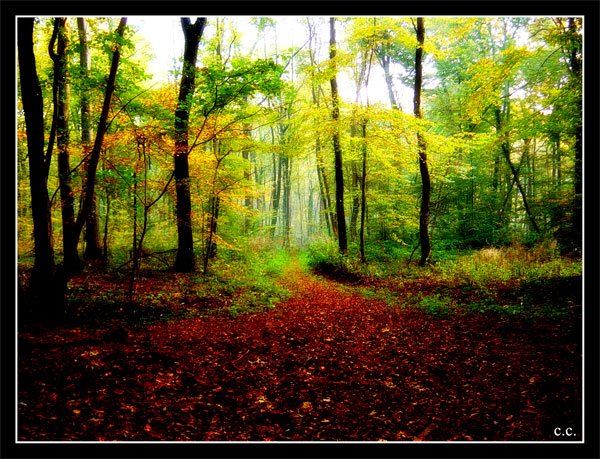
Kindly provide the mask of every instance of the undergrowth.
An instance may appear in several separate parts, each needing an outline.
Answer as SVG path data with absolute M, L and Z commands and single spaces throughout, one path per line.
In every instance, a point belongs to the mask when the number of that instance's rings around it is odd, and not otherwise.
M 278 282 L 293 258 L 285 250 L 267 250 L 269 251 L 229 252 L 223 251 L 211 264 L 211 269 L 206 276 L 199 272 L 187 273 L 178 273 L 167 271 L 143 270 L 136 282 L 134 301 L 130 302 L 128 297 L 130 273 L 123 270 L 115 270 L 103 273 L 85 271 L 73 277 L 68 283 L 64 316 L 59 319 L 66 325 L 80 325 L 96 327 L 109 327 L 115 324 L 137 327 L 160 321 L 168 321 L 182 318 L 202 315 L 225 314 L 234 317 L 242 313 L 255 312 L 274 308 L 278 302 L 288 297 L 290 293 Z M 23 279 L 24 286 L 27 281 Z
M 276 303 L 288 297 L 289 293 L 278 281 L 292 261 L 291 256 L 286 250 L 278 250 L 242 253 L 238 253 L 232 256 L 220 258 L 213 263 L 211 272 L 205 279 L 200 276 L 196 292 L 199 296 L 211 297 L 226 295 L 230 300 L 227 308 L 230 315 L 234 317 L 241 313 L 254 312 L 275 307 Z
M 561 319 L 573 314 L 580 315 L 582 266 L 581 260 L 561 257 L 554 242 L 543 242 L 531 248 L 516 244 L 504 247 L 493 247 L 462 252 L 454 251 L 435 253 L 434 263 L 421 267 L 409 262 L 410 254 L 405 247 L 394 248 L 384 244 L 378 249 L 372 246 L 367 264 L 360 263 L 355 250 L 342 257 L 333 241 L 321 240 L 312 244 L 305 253 L 305 263 L 312 270 L 335 280 L 354 285 L 354 291 L 367 298 L 384 302 L 392 309 L 412 308 L 436 316 L 445 316 L 449 314 L 494 314 L 505 317 L 520 317 L 530 319 Z

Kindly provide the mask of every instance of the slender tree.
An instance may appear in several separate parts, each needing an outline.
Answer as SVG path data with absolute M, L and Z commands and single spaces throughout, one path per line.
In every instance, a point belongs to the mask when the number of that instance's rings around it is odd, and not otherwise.
M 79 43 L 80 69 L 81 80 L 80 95 L 81 123 L 81 140 L 83 147 L 84 154 L 87 158 L 91 150 L 93 133 L 92 129 L 91 108 L 89 90 L 89 75 L 91 71 L 91 55 L 88 40 L 88 23 L 86 18 L 79 17 L 77 20 Z M 89 218 L 86 222 L 85 231 L 85 247 L 84 258 L 87 260 L 99 260 L 103 258 L 103 251 L 99 231 L 99 218 L 97 206 L 97 196 L 94 192 Z M 89 158 L 84 163 L 86 170 Z
M 63 234 L 63 250 L 64 268 L 67 272 L 76 271 L 81 266 L 77 249 L 77 241 L 75 231 L 75 222 L 74 199 L 71 182 L 71 176 L 69 146 L 70 139 L 69 128 L 70 88 L 67 79 L 67 50 L 69 45 L 68 34 L 68 23 L 66 17 L 59 17 L 54 20 L 54 34 L 57 38 L 57 47 L 56 52 L 50 47 L 50 55 L 54 63 L 54 81 L 56 97 L 56 139 L 58 151 L 58 170 L 60 193 Z
M 19 72 L 21 92 L 27 137 L 27 146 L 29 161 L 31 200 L 35 258 L 30 289 L 37 298 L 34 298 L 35 311 L 44 314 L 52 314 L 52 306 L 56 307 L 57 303 L 50 302 L 51 308 L 45 308 L 47 302 L 37 301 L 42 297 L 55 291 L 55 267 L 51 226 L 50 209 L 44 160 L 43 97 L 37 73 L 33 42 L 34 18 L 19 18 L 17 25 L 17 37 Z
M 329 234 L 333 234 L 337 239 L 337 234 L 338 230 L 335 215 L 331 210 L 332 209 L 328 178 L 324 167 L 324 163 L 322 151 L 322 143 L 318 130 L 315 134 L 315 152 L 317 175 L 320 193 L 322 213 L 324 217 Z M 313 42 L 316 38 L 316 25 L 307 19 L 308 30 L 309 34 L 308 44 L 309 44 L 308 50 L 311 66 L 316 68 L 317 64 Z M 310 75 L 314 78 L 311 82 L 311 87 L 312 101 L 319 112 L 320 104 L 319 90 L 321 89 L 314 80 L 315 75 L 313 70 Z
M 195 88 L 195 70 L 199 44 L 207 21 L 207 18 L 198 18 L 192 26 L 190 18 L 180 18 L 185 39 L 184 57 L 179 96 L 175 113 L 175 141 L 174 172 L 176 187 L 176 211 L 178 235 L 178 246 L 174 270 L 181 272 L 188 272 L 194 270 L 195 264 L 193 246 L 193 237 L 191 217 L 191 198 L 189 182 L 189 162 L 188 127 L 192 96 Z
M 367 170 L 367 155 L 368 151 L 367 144 L 367 135 L 368 113 L 361 119 L 361 126 L 363 142 L 362 143 L 362 169 L 361 182 L 360 221 L 360 230 L 359 234 L 360 248 L 360 257 L 362 263 L 366 263 L 365 244 L 365 229 L 366 207 L 366 192 Z M 365 86 L 367 89 L 366 104 L 367 112 L 369 108 L 369 103 L 368 88 L 374 51 L 373 43 L 371 43 L 365 82 Z
M 339 128 L 338 124 L 339 120 L 339 103 L 336 73 L 336 47 L 335 24 L 335 20 L 332 16 L 330 19 L 330 43 L 329 54 L 333 71 L 330 81 L 332 100 L 332 118 L 334 123 L 333 142 L 335 165 L 336 195 L 336 207 L 338 234 L 339 249 L 341 253 L 347 253 L 347 237 L 344 204 L 344 191 L 343 174 L 342 151 Z
M 521 183 L 519 176 L 519 172 L 512 161 L 510 155 L 511 149 L 507 131 L 505 126 L 507 122 L 508 113 L 503 117 L 501 112 L 498 108 L 495 112 L 496 122 L 498 135 L 502 137 L 501 148 L 502 154 L 504 158 L 509 166 L 513 179 L 516 184 L 522 198 L 523 205 L 532 227 L 536 233 L 540 233 L 539 227 L 531 211 L 526 193 Z M 508 192 L 510 195 L 510 189 L 512 189 L 512 184 L 511 184 Z
M 110 69 L 105 91 L 103 104 L 97 128 L 96 136 L 87 167 L 86 176 L 83 193 L 83 199 L 75 224 L 75 240 L 78 241 L 82 230 L 89 217 L 92 207 L 95 185 L 97 168 L 105 135 L 108 127 L 108 119 L 112 98 L 115 88 L 115 84 L 120 58 L 120 47 L 118 40 L 122 39 L 124 34 L 127 18 L 123 17 L 118 24 L 116 32 L 118 39 L 114 46 Z
M 417 136 L 419 155 L 419 166 L 422 183 L 422 193 L 419 223 L 419 239 L 421 247 L 421 253 L 420 266 L 424 266 L 430 255 L 431 248 L 428 229 L 430 209 L 431 181 L 427 161 L 427 146 L 422 132 L 418 131 Z M 415 56 L 415 67 L 414 104 L 414 114 L 419 119 L 423 118 L 421 110 L 421 94 L 423 75 L 423 48 L 425 37 L 425 30 L 423 17 L 418 17 L 416 26 L 417 46 Z
M 583 150 L 582 127 L 582 99 L 580 91 L 574 90 L 577 95 L 576 106 L 577 116 L 575 120 L 575 138 L 574 177 L 574 186 L 573 217 L 572 226 L 574 249 L 581 250 L 582 245 L 582 194 L 583 190 L 582 155 Z M 582 83 L 582 58 L 581 54 L 582 46 L 580 31 L 581 23 L 581 19 L 570 17 L 568 20 L 568 26 L 569 38 L 568 42 L 569 62 L 569 68 L 574 85 L 574 88 L 580 88 Z

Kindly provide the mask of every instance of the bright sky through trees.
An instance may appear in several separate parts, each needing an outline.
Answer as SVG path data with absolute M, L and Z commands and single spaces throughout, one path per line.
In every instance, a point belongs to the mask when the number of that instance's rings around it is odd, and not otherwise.
M 173 80 L 172 71 L 180 68 L 184 42 L 179 16 L 131 16 L 128 24 L 138 29 L 140 33 L 147 42 L 154 57 L 148 64 L 149 72 L 154 75 L 153 81 L 162 81 Z M 276 45 L 280 51 L 293 46 L 300 47 L 306 44 L 307 29 L 304 22 L 306 18 L 301 16 L 273 16 L 276 23 L 276 38 L 274 33 L 269 34 L 266 45 L 269 50 L 273 51 Z M 388 103 L 388 98 L 382 71 L 378 66 L 373 66 L 372 73 L 373 84 L 368 87 L 370 102 Z M 227 18 L 235 21 L 238 29 L 243 35 L 241 42 L 247 51 L 256 41 L 256 27 L 250 23 L 251 17 L 247 16 L 228 16 Z M 342 97 L 348 100 L 354 100 L 354 91 L 353 86 L 347 74 L 342 71 L 339 76 L 340 90 Z M 403 106 L 409 107 L 412 99 L 412 89 L 399 86 L 398 88 Z M 214 27 L 214 17 L 208 17 L 208 28 Z M 327 26 L 321 33 L 328 34 Z M 339 35 L 343 38 L 344 31 L 340 30 Z M 263 43 L 256 46 L 263 47 Z

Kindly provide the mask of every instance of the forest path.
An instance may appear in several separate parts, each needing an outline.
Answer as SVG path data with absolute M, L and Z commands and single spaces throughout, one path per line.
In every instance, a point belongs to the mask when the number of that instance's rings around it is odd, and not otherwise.
M 381 301 L 369 300 L 356 293 L 353 288 L 309 273 L 293 263 L 283 277 L 283 283 L 293 295 L 268 312 L 240 315 L 235 318 L 214 318 L 208 326 L 205 319 L 190 322 L 191 350 L 197 358 L 190 372 L 198 375 L 193 381 L 208 384 L 200 393 L 216 394 L 216 404 L 223 413 L 213 412 L 223 430 L 210 432 L 212 439 L 253 439 L 260 438 L 302 440 L 381 440 L 518 439 L 551 438 L 557 413 L 571 413 L 576 420 L 577 405 L 571 403 L 578 389 L 569 360 L 574 356 L 563 349 L 561 358 L 547 335 L 532 335 L 531 330 L 509 329 L 502 322 L 481 316 L 440 318 L 410 309 L 393 309 Z M 540 381 L 557 388 L 562 377 L 569 387 L 567 399 L 541 391 Z M 182 323 L 173 325 L 172 334 L 184 348 Z M 231 415 L 242 412 L 241 425 L 231 422 Z
M 131 330 L 127 341 L 33 349 L 20 354 L 20 438 L 42 440 L 297 440 L 395 441 L 418 440 L 551 440 L 555 427 L 562 424 L 578 431 L 580 383 L 577 369 L 580 361 L 571 348 L 539 330 L 505 329 L 499 321 L 480 316 L 439 318 L 408 309 L 393 310 L 381 302 L 368 300 L 353 293 L 353 288 L 310 274 L 292 264 L 282 280 L 293 295 L 269 311 L 231 317 L 222 315 L 187 318 Z M 47 415 L 41 421 L 38 412 Z

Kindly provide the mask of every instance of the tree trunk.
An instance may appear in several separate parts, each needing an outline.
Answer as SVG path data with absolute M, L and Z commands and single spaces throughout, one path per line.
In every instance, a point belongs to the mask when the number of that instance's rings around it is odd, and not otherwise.
M 54 146 L 56 140 L 56 136 L 58 113 L 58 93 L 57 76 L 55 73 L 54 78 L 52 92 L 52 105 L 53 109 L 51 121 L 51 127 L 49 133 L 49 139 L 46 148 L 46 155 L 44 159 L 45 174 L 46 180 L 48 178 Z M 56 43 L 58 31 L 58 27 L 53 27 L 53 32 L 48 47 L 48 55 L 54 60 L 56 55 L 54 49 Z
M 91 109 L 89 91 L 89 74 L 91 71 L 91 56 L 87 39 L 88 29 L 87 18 L 77 18 L 78 32 L 80 48 L 80 63 L 82 75 L 81 102 L 81 137 L 84 153 L 87 157 L 91 150 L 92 135 L 91 118 Z M 85 233 L 85 248 L 84 259 L 92 261 L 95 260 L 102 260 L 103 256 L 102 244 L 100 240 L 99 219 L 97 204 L 97 193 L 94 191 L 89 218 L 86 222 Z M 86 171 L 89 159 L 83 163 Z
M 213 194 L 210 198 L 210 210 L 209 233 L 203 261 L 203 273 L 205 276 L 208 272 L 208 264 L 209 260 L 215 257 L 217 252 L 217 246 L 214 240 L 214 236 L 216 235 L 220 202 L 220 198 Z
M 330 211 L 331 207 L 331 199 L 329 189 L 329 184 L 325 173 L 321 149 L 321 143 L 319 133 L 316 133 L 315 146 L 315 153 L 321 196 L 323 210 L 329 234 L 334 234 L 337 238 L 337 225 L 334 214 Z M 318 110 L 319 106 L 319 98 L 315 87 L 312 85 L 312 92 L 313 100 Z
M 424 266 L 429 258 L 431 249 L 428 230 L 430 209 L 431 181 L 427 162 L 426 143 L 422 134 L 419 130 L 417 134 L 417 139 L 419 151 L 419 165 L 422 183 L 422 195 L 420 211 L 419 228 L 419 237 L 421 249 L 421 257 L 419 265 Z M 425 35 L 424 20 L 420 16 L 417 20 L 417 29 L 416 31 L 418 43 L 415 56 L 415 77 L 414 100 L 414 114 L 419 119 L 423 118 L 421 111 L 421 92 L 423 75 L 422 74 L 423 47 Z
M 396 110 L 400 110 L 400 106 L 398 104 L 394 93 L 392 75 L 391 77 L 390 68 L 391 60 L 389 56 L 384 51 L 380 51 L 377 55 L 378 55 L 380 63 L 384 71 L 384 75 L 388 92 L 389 101 L 392 109 Z
M 576 105 L 579 117 L 576 119 L 575 134 L 575 144 L 574 171 L 573 175 L 574 185 L 573 217 L 572 226 L 574 248 L 581 252 L 582 244 L 582 195 L 583 191 L 582 180 L 582 152 L 583 148 L 582 131 L 582 102 L 581 93 L 579 93 Z M 571 40 L 573 44 L 570 50 L 569 61 L 570 69 L 575 80 L 576 87 L 579 88 L 582 82 L 581 41 L 575 38 L 578 34 L 577 28 L 578 22 L 582 19 L 572 18 L 568 18 L 568 25 L 571 36 Z
M 69 113 L 70 89 L 67 80 L 67 67 L 68 29 L 67 17 L 55 18 L 54 26 L 57 39 L 57 51 L 51 50 L 51 57 L 54 63 L 54 83 L 56 95 L 57 116 L 56 121 L 56 137 L 58 152 L 58 171 L 60 194 L 63 235 L 63 266 L 67 273 L 77 271 L 80 267 L 80 262 L 77 250 L 77 241 L 74 230 L 75 218 L 73 193 L 71 183 L 71 176 L 69 152 Z
M 360 255 L 362 263 L 366 263 L 365 246 L 365 241 L 364 237 L 365 229 L 366 203 L 366 197 L 367 155 L 366 130 L 367 126 L 366 118 L 361 124 L 363 141 L 362 150 L 362 175 L 360 183 L 361 187 L 360 219 L 360 230 L 359 234 L 360 242 Z
M 350 235 L 352 240 L 356 240 L 357 236 L 357 224 L 360 207 L 359 184 L 358 168 L 356 160 L 352 160 L 351 166 L 352 178 L 351 186 L 352 194 L 352 201 L 350 221 Z M 358 137 L 358 125 L 352 125 L 352 137 Z
M 283 163 L 283 200 L 284 232 L 283 243 L 284 247 L 288 248 L 290 247 L 291 207 L 291 159 L 287 156 L 282 156 L 281 159 Z
M 185 272 L 194 271 L 195 265 L 193 247 L 193 237 L 191 217 L 191 200 L 188 155 L 189 157 L 188 134 L 188 129 L 191 100 L 195 87 L 195 69 L 199 44 L 207 19 L 199 17 L 192 26 L 189 18 L 182 18 L 181 22 L 185 40 L 184 56 L 180 89 L 177 106 L 175 113 L 175 143 L 174 174 L 176 185 L 176 211 L 178 235 L 178 247 L 174 269 L 179 272 Z
M 55 288 L 55 268 L 51 226 L 50 209 L 44 161 L 43 97 L 37 73 L 33 43 L 34 18 L 19 18 L 17 28 L 19 74 L 23 107 L 25 118 L 29 164 L 35 259 L 30 289 L 33 294 L 33 313 L 52 317 L 58 310 L 65 292 Z M 47 301 L 49 297 L 56 296 L 55 301 Z M 39 301 L 45 297 L 46 301 Z M 46 307 L 49 302 L 51 307 Z
M 120 58 L 120 47 L 117 42 L 114 49 L 109 75 L 106 87 L 104 100 L 98 124 L 96 136 L 93 148 L 91 152 L 86 174 L 86 179 L 84 187 L 84 196 L 75 225 L 75 240 L 78 241 L 82 230 L 89 217 L 91 211 L 94 194 L 96 173 L 105 134 L 108 127 L 108 117 L 113 93 L 114 93 L 116 77 Z M 122 17 L 117 28 L 117 34 L 120 40 L 123 37 L 126 24 L 128 18 Z
M 250 185 L 252 174 L 252 164 L 248 150 L 244 149 L 242 152 L 242 158 L 247 162 L 247 167 L 244 171 L 244 178 L 246 187 L 250 187 Z M 245 208 L 249 211 L 253 211 L 253 199 L 247 191 L 244 201 Z M 250 218 L 247 214 L 244 218 L 244 228 L 247 235 L 250 230 Z M 250 136 L 250 130 L 245 130 L 246 135 Z
M 344 193 L 343 174 L 342 151 L 339 128 L 338 124 L 339 120 L 339 108 L 338 91 L 336 75 L 336 60 L 335 18 L 330 17 L 330 60 L 334 71 L 330 82 L 332 97 L 332 118 L 334 123 L 333 144 L 335 163 L 336 197 L 336 213 L 338 233 L 339 250 L 343 254 L 347 253 L 347 241 L 346 226 L 344 206 Z
M 272 213 L 271 218 L 271 236 L 273 240 L 275 237 L 280 204 L 281 190 L 282 162 L 281 157 L 279 157 L 274 153 L 272 157 L 273 161 L 273 177 L 274 183 L 271 198 L 271 209 Z M 272 137 L 274 143 L 274 134 Z
M 133 304 L 135 292 L 135 280 L 139 265 L 139 257 L 137 236 L 138 218 L 138 201 L 137 203 L 138 185 L 137 168 L 134 168 L 133 177 L 133 211 L 132 234 L 132 248 L 131 252 L 132 256 L 132 264 L 130 276 L 129 288 L 128 292 L 129 304 L 131 307 Z
M 106 212 L 104 224 L 103 247 L 103 253 L 102 262 L 104 266 L 108 266 L 108 241 L 110 208 L 111 197 L 109 191 L 106 194 Z
M 501 148 L 502 154 L 508 165 L 512 174 L 513 179 L 516 184 L 520 194 L 521 195 L 524 208 L 534 231 L 539 234 L 540 230 L 530 209 L 527 197 L 524 189 L 519 178 L 518 171 L 515 167 L 510 157 L 510 144 L 508 138 L 508 134 L 505 130 L 505 124 L 507 120 L 502 118 L 500 110 L 495 110 L 497 131 L 501 138 Z M 510 193 L 510 188 L 508 192 Z

